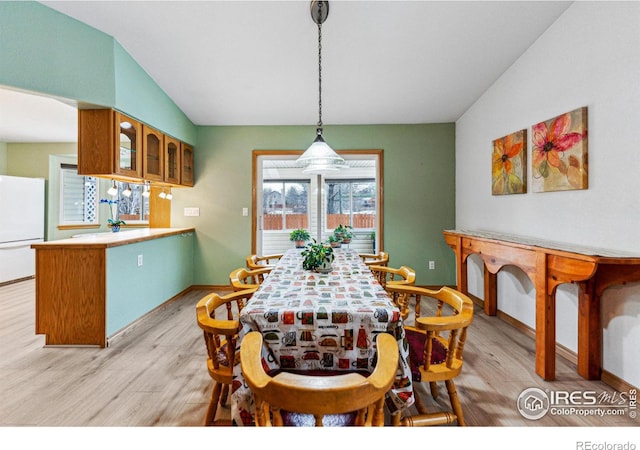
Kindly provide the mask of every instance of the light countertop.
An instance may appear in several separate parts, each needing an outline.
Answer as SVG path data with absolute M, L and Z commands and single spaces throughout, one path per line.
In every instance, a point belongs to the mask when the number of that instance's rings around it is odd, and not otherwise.
M 89 233 L 70 238 L 33 244 L 31 247 L 35 249 L 49 249 L 57 247 L 79 247 L 106 248 L 124 245 L 176 235 L 195 232 L 195 228 L 141 228 L 114 232 Z

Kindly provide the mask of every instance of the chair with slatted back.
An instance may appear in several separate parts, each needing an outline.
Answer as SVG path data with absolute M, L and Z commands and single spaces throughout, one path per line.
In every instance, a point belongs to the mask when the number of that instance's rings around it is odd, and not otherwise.
M 414 395 L 419 414 L 402 418 L 396 416 L 394 425 L 413 426 L 421 426 L 447 424 L 457 421 L 458 425 L 465 426 L 462 408 L 455 387 L 454 378 L 460 374 L 463 364 L 463 352 L 467 334 L 467 327 L 472 323 L 474 311 L 473 304 L 469 297 L 454 289 L 443 287 L 437 291 L 413 286 L 399 285 L 387 285 L 387 290 L 401 296 L 414 296 L 421 300 L 431 301 L 430 308 L 431 315 L 416 317 L 414 326 L 405 325 L 405 332 L 409 347 L 410 363 L 414 385 L 418 383 L 429 383 L 431 393 L 434 399 L 438 396 L 437 381 L 445 381 L 452 411 L 428 412 L 418 395 Z
M 273 268 L 277 262 L 284 254 L 278 254 L 264 255 L 260 256 L 255 254 L 252 254 L 246 258 L 246 264 L 247 268 L 252 269 L 256 269 L 268 267 Z
M 386 289 L 387 285 L 415 285 L 416 274 L 414 270 L 407 266 L 402 266 L 399 268 L 394 268 L 386 266 L 373 265 L 369 267 L 374 276 L 382 286 Z M 403 320 L 407 318 L 409 314 L 409 303 L 410 297 L 406 296 L 402 296 L 389 292 L 390 296 L 394 302 L 400 309 Z
M 367 266 L 377 265 L 380 266 L 387 266 L 389 261 L 389 254 L 382 251 L 376 254 L 360 253 L 359 255 Z
M 232 379 L 233 367 L 238 361 L 236 350 L 237 335 L 240 328 L 239 313 L 256 289 L 248 289 L 221 296 L 216 293 L 208 294 L 199 301 L 196 307 L 197 322 L 203 333 L 207 351 L 207 367 L 214 384 L 205 420 L 205 425 L 230 425 L 231 423 L 216 422 L 216 416 L 218 405 L 225 405 L 227 400 Z
M 272 269 L 267 267 L 265 267 L 258 269 L 237 268 L 232 271 L 229 276 L 230 284 L 235 291 L 250 289 L 257 289 L 263 282 L 266 276 L 270 273 Z
M 340 372 L 331 376 L 314 374 L 306 374 L 302 371 L 294 373 L 282 371 L 274 375 L 265 372 L 261 355 L 263 344 L 261 332 L 252 332 L 245 335 L 241 344 L 241 366 L 243 375 L 248 386 L 253 393 L 255 402 L 255 421 L 257 426 L 338 426 L 343 425 L 384 426 L 384 402 L 385 394 L 392 386 L 398 366 L 399 355 L 397 342 L 392 335 L 383 332 L 377 339 L 377 361 L 374 371 L 366 376 L 359 373 Z

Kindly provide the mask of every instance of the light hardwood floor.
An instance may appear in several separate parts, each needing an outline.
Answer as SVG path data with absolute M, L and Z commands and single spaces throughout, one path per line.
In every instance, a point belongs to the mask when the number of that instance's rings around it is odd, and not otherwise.
M 209 291 L 192 291 L 151 314 L 121 336 L 108 348 L 45 348 L 43 336 L 34 335 L 35 307 L 34 280 L 0 286 L 0 426 L 182 426 L 201 426 L 206 410 L 212 383 L 206 370 L 204 344 L 195 320 L 195 303 Z M 534 373 L 534 341 L 500 319 L 487 317 L 478 309 L 470 330 L 465 351 L 465 367 L 456 382 L 467 422 L 470 426 L 558 426 L 638 426 L 640 422 L 625 415 L 621 417 L 546 416 L 536 422 L 523 418 L 516 408 L 517 398 L 525 388 L 535 387 L 545 390 L 585 390 L 614 393 L 614 389 L 599 381 L 586 381 L 577 375 L 574 366 L 559 357 L 557 363 L 557 381 L 545 382 Z M 447 406 L 446 389 L 442 385 L 437 402 Z M 431 403 L 430 396 L 424 395 L 427 406 Z

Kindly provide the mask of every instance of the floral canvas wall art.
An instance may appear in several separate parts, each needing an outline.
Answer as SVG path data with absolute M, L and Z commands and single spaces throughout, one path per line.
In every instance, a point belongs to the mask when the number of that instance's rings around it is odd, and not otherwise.
M 527 147 L 527 131 L 523 129 L 493 141 L 492 168 L 492 195 L 519 194 L 526 193 L 526 181 L 527 167 L 526 163 Z
M 583 107 L 537 124 L 532 127 L 532 158 L 533 192 L 541 192 L 582 189 L 587 189 L 588 185 L 587 144 L 587 107 Z

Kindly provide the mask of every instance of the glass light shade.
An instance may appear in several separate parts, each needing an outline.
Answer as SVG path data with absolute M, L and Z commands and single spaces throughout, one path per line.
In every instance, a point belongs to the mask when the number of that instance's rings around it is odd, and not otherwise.
M 114 180 L 112 183 L 112 186 L 107 190 L 107 194 L 113 197 L 117 196 L 118 192 L 116 185 Z
M 144 183 L 142 196 L 146 198 L 148 198 L 150 195 L 150 182 L 147 181 Z
M 297 163 L 302 165 L 317 164 L 344 164 L 344 159 L 337 154 L 324 140 L 321 134 L 319 133 L 314 141 L 308 149 L 297 159 Z
M 302 173 L 318 173 L 335 172 L 348 167 L 345 163 L 345 160 L 332 149 L 324 140 L 320 131 L 311 146 L 295 161 L 300 165 L 305 167 Z
M 306 174 L 317 174 L 332 173 L 337 172 L 341 169 L 338 166 L 330 164 L 311 164 L 304 168 L 302 172 Z
M 125 189 L 122 193 L 122 195 L 126 197 L 130 197 L 132 193 L 132 192 L 128 186 L 127 189 Z
M 162 192 L 160 192 L 158 196 L 163 199 L 166 198 L 166 194 L 163 190 Z

